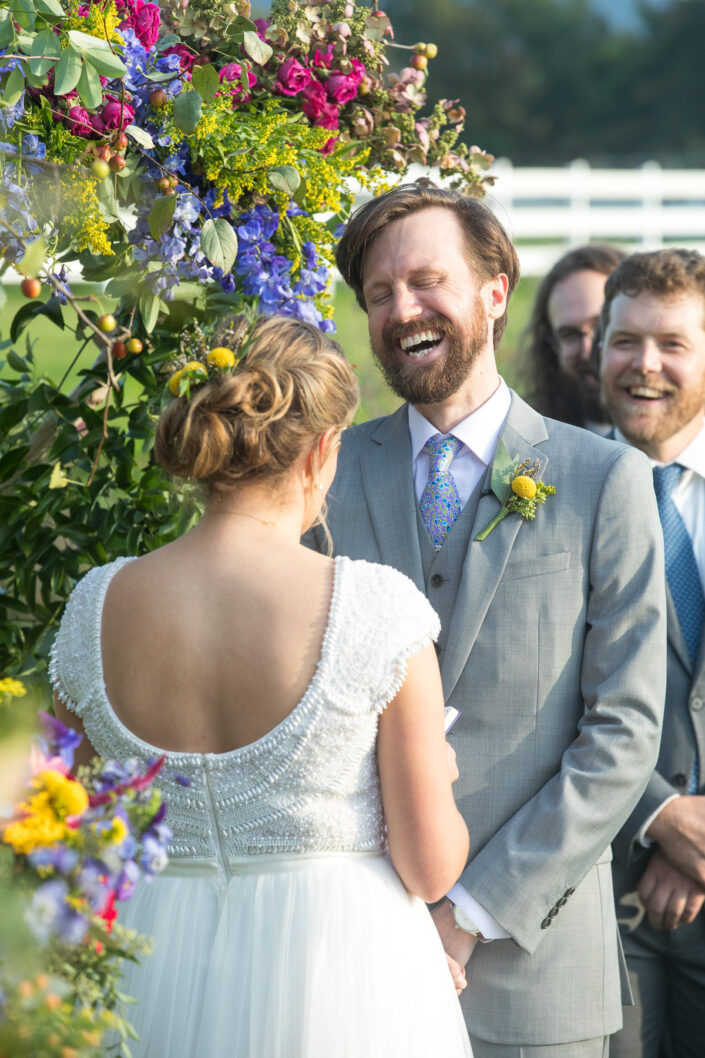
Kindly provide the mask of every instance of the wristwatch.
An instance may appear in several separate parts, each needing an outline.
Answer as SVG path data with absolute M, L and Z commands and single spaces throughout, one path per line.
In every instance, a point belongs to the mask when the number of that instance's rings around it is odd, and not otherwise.
M 466 912 L 451 900 L 448 901 L 456 923 L 456 927 L 482 940 L 485 939 L 479 927 Z

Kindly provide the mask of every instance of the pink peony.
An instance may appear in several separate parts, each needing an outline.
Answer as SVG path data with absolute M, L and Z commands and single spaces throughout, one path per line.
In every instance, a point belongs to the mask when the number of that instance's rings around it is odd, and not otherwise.
M 350 79 L 355 81 L 356 85 L 360 84 L 366 75 L 366 69 L 364 65 L 360 60 L 353 58 L 351 61 L 352 68 L 349 75 Z
M 353 76 L 344 74 L 339 72 L 332 72 L 326 83 L 326 88 L 329 99 L 334 103 L 338 105 L 342 105 L 350 101 L 356 97 L 359 83 Z
M 299 95 L 312 81 L 311 70 L 304 66 L 295 57 L 289 57 L 281 66 L 278 71 L 275 89 L 281 93 L 290 96 Z
M 243 94 L 241 81 L 242 69 L 242 65 L 236 62 L 231 62 L 222 68 L 219 75 L 220 82 L 235 83 L 230 92 L 234 105 L 240 102 L 248 102 L 251 98 L 251 93 Z M 249 87 L 251 88 L 257 84 L 257 77 L 250 69 L 247 74 Z
M 330 69 L 334 56 L 334 47 L 331 43 L 323 54 L 318 48 L 314 54 L 313 65 L 325 67 Z
M 271 23 L 268 19 L 259 18 L 254 20 L 254 24 L 258 35 L 262 40 L 266 40 L 266 32 Z
M 306 87 L 303 94 L 304 96 L 302 107 L 304 113 L 309 120 L 313 123 L 322 113 L 327 101 L 326 91 L 323 85 L 318 80 L 313 80 Z
M 339 126 L 339 117 L 338 108 L 335 104 L 325 103 L 321 112 L 314 123 L 316 126 L 333 130 L 337 130 Z
M 133 107 L 126 103 L 122 104 L 119 100 L 113 97 L 109 97 L 101 112 L 101 117 L 106 130 L 123 130 L 127 125 L 131 123 L 134 117 L 134 111 Z
M 161 21 L 159 8 L 156 4 L 151 2 L 145 3 L 141 0 L 136 0 L 134 17 L 132 21 L 135 33 L 143 47 L 149 49 L 157 42 L 159 28 Z

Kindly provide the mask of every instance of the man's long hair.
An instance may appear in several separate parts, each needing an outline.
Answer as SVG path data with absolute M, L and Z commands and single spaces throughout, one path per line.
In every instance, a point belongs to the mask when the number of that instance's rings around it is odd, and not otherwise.
M 580 382 L 562 371 L 548 314 L 548 302 L 554 287 L 572 274 L 583 271 L 590 271 L 609 276 L 626 256 L 618 247 L 602 244 L 593 244 L 575 248 L 559 259 L 543 279 L 539 287 L 522 345 L 523 374 L 526 380 L 527 399 L 538 412 L 552 418 L 579 426 L 585 426 L 585 398 Z

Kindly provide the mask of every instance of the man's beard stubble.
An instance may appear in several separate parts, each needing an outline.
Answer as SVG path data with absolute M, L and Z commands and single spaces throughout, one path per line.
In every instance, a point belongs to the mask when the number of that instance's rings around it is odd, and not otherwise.
M 477 296 L 474 304 L 473 315 L 467 326 L 460 331 L 446 316 L 432 315 L 410 324 L 391 326 L 383 330 L 382 349 L 372 348 L 372 353 L 387 383 L 400 398 L 414 405 L 438 404 L 454 394 L 466 380 L 474 363 L 485 346 L 488 338 L 488 323 L 481 298 Z M 447 338 L 448 349 L 444 357 L 427 365 L 407 365 L 400 359 L 395 343 L 402 338 L 419 332 L 420 325 L 426 331 L 433 330 Z

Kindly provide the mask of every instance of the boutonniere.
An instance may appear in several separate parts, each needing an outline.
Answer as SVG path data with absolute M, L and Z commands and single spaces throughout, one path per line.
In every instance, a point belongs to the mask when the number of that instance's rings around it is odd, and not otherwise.
M 534 520 L 537 504 L 544 504 L 549 496 L 555 494 L 556 488 L 537 479 L 541 464 L 538 460 L 532 461 L 528 459 L 521 462 L 516 458 L 512 461 L 502 440 L 500 440 L 493 465 L 491 480 L 491 490 L 502 505 L 498 513 L 485 528 L 475 537 L 475 541 L 483 541 L 500 521 L 509 514 L 516 513 L 527 520 Z

